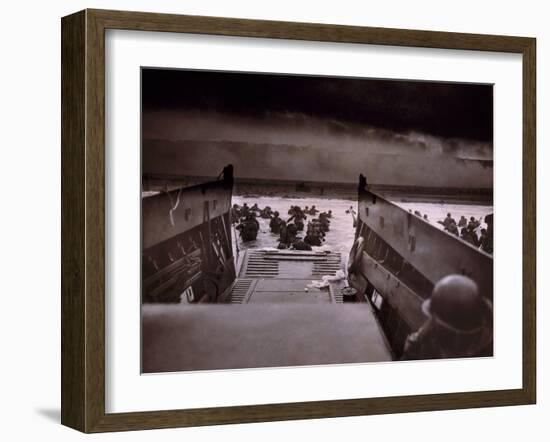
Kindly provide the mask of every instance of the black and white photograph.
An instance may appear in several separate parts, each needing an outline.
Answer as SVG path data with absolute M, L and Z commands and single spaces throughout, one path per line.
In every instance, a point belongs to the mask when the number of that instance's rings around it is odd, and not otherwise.
M 141 217 L 142 373 L 363 363 L 434 359 L 492 357 L 493 348 L 493 84 L 484 84 L 172 69 L 141 68 Z
M 359 438 L 411 442 L 546 441 L 550 411 L 550 323 L 544 316 L 550 309 L 550 231 L 549 165 L 550 119 L 550 29 L 545 2 L 462 2 L 450 8 L 435 0 L 376 2 L 169 0 L 123 2 L 114 0 L 5 1 L 2 33 L 4 69 L 0 70 L 3 145 L 2 288 L 2 441 L 21 441 L 108 441 L 330 442 Z

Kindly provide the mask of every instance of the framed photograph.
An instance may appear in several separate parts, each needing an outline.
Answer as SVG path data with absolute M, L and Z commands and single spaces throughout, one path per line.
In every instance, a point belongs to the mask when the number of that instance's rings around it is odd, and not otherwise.
M 62 423 L 84 433 L 528 404 L 536 401 L 535 300 L 535 165 L 535 38 L 96 10 L 87 10 L 62 18 Z

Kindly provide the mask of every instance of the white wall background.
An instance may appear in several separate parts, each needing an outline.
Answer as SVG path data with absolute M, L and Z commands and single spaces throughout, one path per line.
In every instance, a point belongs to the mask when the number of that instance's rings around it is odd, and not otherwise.
M 533 36 L 538 39 L 538 239 L 538 350 L 539 358 L 538 405 L 532 406 L 289 422 L 111 434 L 92 436 L 97 440 L 202 440 L 206 439 L 275 441 L 304 439 L 329 440 L 346 438 L 435 441 L 443 438 L 449 442 L 490 438 L 494 440 L 549 440 L 550 388 L 547 376 L 550 368 L 550 328 L 544 314 L 550 307 L 545 295 L 550 289 L 550 279 L 544 273 L 550 258 L 548 229 L 543 228 L 550 222 L 550 208 L 543 189 L 550 187 L 550 174 L 543 171 L 550 166 L 548 150 L 550 131 L 545 124 L 550 117 L 550 85 L 544 80 L 550 78 L 550 30 L 545 2 L 526 0 L 519 2 L 461 0 L 457 2 L 423 1 L 356 2 L 345 0 L 334 2 L 279 0 L 273 2 L 196 0 L 179 1 L 55 0 L 44 2 L 21 0 L 2 4 L 0 90 L 0 181 L 4 187 L 0 225 L 0 272 L 3 309 L 0 314 L 1 361 L 0 366 L 0 437 L 4 440 L 78 440 L 86 437 L 59 425 L 60 389 L 60 23 L 60 17 L 86 7 L 358 25 Z

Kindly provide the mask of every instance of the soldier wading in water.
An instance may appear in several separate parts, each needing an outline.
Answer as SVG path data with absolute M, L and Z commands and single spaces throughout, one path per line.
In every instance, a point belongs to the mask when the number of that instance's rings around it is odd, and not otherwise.
M 280 234 L 281 229 L 283 221 L 279 216 L 279 212 L 275 211 L 274 213 L 273 211 L 273 216 L 270 221 L 270 225 L 269 223 L 271 233 L 278 234 Z
M 248 213 L 248 214 L 241 222 L 236 228 L 236 229 L 240 231 L 241 240 L 245 242 L 252 241 L 256 239 L 259 228 L 259 224 L 253 211 Z

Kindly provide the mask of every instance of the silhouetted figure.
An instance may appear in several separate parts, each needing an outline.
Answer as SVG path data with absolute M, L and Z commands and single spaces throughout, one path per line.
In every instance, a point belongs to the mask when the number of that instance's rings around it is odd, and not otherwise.
M 299 206 L 294 206 L 292 212 L 291 217 L 286 221 L 289 222 L 293 221 L 298 231 L 302 231 L 304 228 L 304 222 L 307 217 L 305 213 L 301 209 Z
M 468 242 L 476 247 L 479 247 L 479 244 L 477 235 L 474 230 L 464 227 L 461 230 L 461 236 L 460 236 L 464 241 Z
M 484 220 L 487 225 L 487 237 L 485 241 L 485 245 L 483 249 L 484 250 L 488 253 L 492 254 L 493 252 L 493 214 L 488 214 L 490 215 L 485 216 Z
M 480 246 L 481 250 L 482 250 L 488 253 L 492 254 L 491 240 L 487 232 L 487 229 L 482 228 L 484 229 L 481 229 L 481 233 L 479 241 Z
M 297 230 L 296 226 L 292 223 L 287 224 L 283 222 L 281 226 L 279 244 L 279 248 L 281 248 L 281 244 L 285 246 L 282 248 L 288 248 L 296 239 Z
M 310 245 L 311 246 L 321 246 L 322 244 L 323 239 L 321 234 L 319 233 L 321 232 L 315 232 L 312 230 L 308 230 L 308 231 L 305 238 L 304 237 L 304 242 Z
M 454 218 L 453 219 L 450 213 L 448 213 L 446 218 L 444 219 L 442 223 L 445 227 L 446 228 L 452 224 L 455 224 L 456 226 L 456 222 Z
M 233 204 L 233 205 L 231 209 L 231 222 L 234 224 L 238 223 L 241 216 L 241 212 L 240 208 L 238 204 Z
M 470 220 L 468 224 L 468 229 L 473 230 L 480 226 L 480 221 L 476 220 L 473 216 L 469 218 L 471 219 Z
M 445 230 L 452 234 L 456 236 L 459 236 L 459 231 L 457 226 L 455 223 L 451 223 L 448 227 L 445 228 Z
M 298 231 L 297 226 L 293 223 L 288 223 L 287 226 L 287 235 L 290 239 L 290 243 L 292 243 L 294 240 L 296 236 Z
M 273 212 L 270 206 L 266 206 L 265 208 L 260 211 L 260 217 L 266 219 L 270 219 Z
M 285 221 L 281 219 L 280 228 L 280 233 L 279 240 L 278 249 L 284 249 L 288 248 L 290 243 L 289 243 L 287 235 L 287 226 Z
M 319 219 L 321 226 L 322 231 L 324 232 L 328 232 L 330 229 L 330 221 L 328 218 L 327 214 L 324 212 L 319 215 Z
M 296 240 L 292 245 L 295 250 L 306 251 L 311 251 L 312 249 L 311 245 L 310 245 L 303 240 Z
M 270 226 L 270 231 L 275 234 L 279 234 L 281 230 L 281 227 L 283 222 L 279 216 L 279 211 L 274 211 L 272 219 L 271 217 Z
M 259 224 L 255 217 L 253 211 L 235 228 L 240 231 L 241 239 L 245 242 L 252 241 L 256 239 L 259 228 Z

